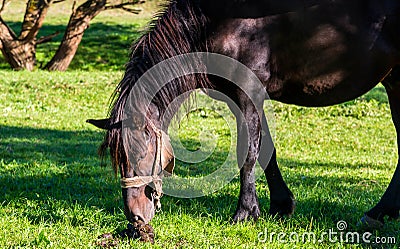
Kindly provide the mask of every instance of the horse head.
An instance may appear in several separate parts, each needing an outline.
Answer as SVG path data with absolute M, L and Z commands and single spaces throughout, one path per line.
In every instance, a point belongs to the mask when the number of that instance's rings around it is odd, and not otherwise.
M 147 124 L 142 124 L 134 119 L 133 124 L 128 126 L 129 132 L 128 138 L 135 141 L 129 144 L 133 145 L 128 150 L 129 157 L 126 161 L 120 159 L 119 168 L 121 179 L 120 181 L 124 203 L 124 212 L 126 217 L 131 223 L 142 222 L 148 224 L 153 217 L 156 211 L 161 208 L 160 198 L 162 197 L 162 180 L 163 176 L 170 176 L 173 171 L 175 163 L 175 159 L 169 136 L 162 130 L 156 127 L 151 120 L 147 120 Z M 107 130 L 109 132 L 115 129 L 123 130 L 122 122 L 111 124 L 109 119 L 96 120 L 90 119 L 87 122 L 99 128 Z

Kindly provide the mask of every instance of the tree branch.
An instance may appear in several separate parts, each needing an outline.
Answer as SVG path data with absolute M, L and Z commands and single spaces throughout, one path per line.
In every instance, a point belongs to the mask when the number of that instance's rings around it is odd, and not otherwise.
M 130 13 L 137 14 L 139 14 L 141 11 L 141 9 L 136 9 L 123 7 L 121 9 Z
M 3 0 L 1 6 L 0 11 L 0 15 L 2 13 L 5 7 L 6 1 L 7 0 Z
M 0 39 L 4 38 L 4 36 L 9 36 L 13 39 L 11 40 L 15 40 L 17 39 L 17 35 L 15 33 L 4 21 L 0 15 Z
M 27 29 L 23 30 L 25 32 L 21 32 L 21 39 L 27 41 L 33 40 L 35 38 L 43 24 L 47 11 L 51 4 L 52 4 L 53 0 L 42 0 L 44 2 L 40 2 L 41 0 L 38 0 L 37 4 L 38 5 L 34 7 L 34 12 L 37 12 L 36 15 L 33 20 L 26 21 L 34 25 Z M 28 8 L 27 11 L 29 11 Z
M 2 2 L 0 10 L 0 14 L 3 12 L 6 6 L 7 5 L 11 2 L 7 0 L 2 0 Z
M 58 31 L 50 35 L 41 37 L 36 41 L 36 44 L 41 44 L 49 42 L 55 37 L 59 35 L 60 33 L 60 31 Z
M 145 0 L 133 0 L 123 3 L 111 5 L 107 5 L 105 8 L 105 10 L 117 9 L 121 9 L 128 12 L 135 14 L 138 14 L 141 10 L 138 9 L 128 8 L 126 6 L 136 5 L 137 4 L 141 4 L 145 3 Z
M 1 1 L 0 14 L 0 41 L 3 37 L 3 39 L 6 39 L 6 35 L 7 37 L 8 35 L 7 40 L 11 38 L 13 40 L 17 39 L 17 36 L 13 30 L 8 26 L 6 22 L 2 19 L 1 14 L 4 10 L 7 4 L 8 5 L 10 2 L 10 0 L 3 0 Z M 1 40 L 0 42 L 1 44 Z
M 77 3 L 76 0 L 74 0 L 72 6 L 72 15 L 74 15 L 76 10 L 76 8 L 75 8 Z

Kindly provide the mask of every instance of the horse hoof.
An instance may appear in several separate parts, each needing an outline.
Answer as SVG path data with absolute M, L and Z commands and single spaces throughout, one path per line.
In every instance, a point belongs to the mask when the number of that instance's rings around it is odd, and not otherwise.
M 238 222 L 248 221 L 250 220 L 257 221 L 260 216 L 260 211 L 258 207 L 254 207 L 252 210 L 248 210 L 243 208 L 239 209 L 235 212 L 235 214 L 232 219 L 232 223 L 235 224 L 240 223 Z
M 296 206 L 296 202 L 294 198 L 290 198 L 290 199 L 283 201 L 279 201 L 281 202 L 275 201 L 276 202 L 271 201 L 269 213 L 270 216 L 280 218 L 278 219 L 286 217 L 290 218 L 293 214 L 295 210 Z
M 377 230 L 383 227 L 384 223 L 378 220 L 376 220 L 370 217 L 365 214 L 361 219 L 360 221 L 361 225 L 373 230 Z

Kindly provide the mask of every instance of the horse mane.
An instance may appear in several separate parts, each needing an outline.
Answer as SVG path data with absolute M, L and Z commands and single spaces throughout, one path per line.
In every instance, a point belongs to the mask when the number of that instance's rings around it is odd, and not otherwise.
M 164 10 L 155 16 L 150 23 L 148 31 L 137 41 L 133 45 L 131 49 L 130 59 L 126 66 L 124 77 L 118 85 L 111 98 L 112 103 L 109 115 L 111 124 L 121 123 L 124 115 L 124 109 L 126 102 L 131 90 L 141 76 L 149 69 L 158 63 L 174 56 L 193 52 L 206 50 L 205 31 L 207 22 L 207 18 L 202 12 L 199 6 L 192 0 L 173 0 L 164 6 Z M 207 76 L 203 74 L 191 74 L 174 80 L 161 89 L 152 101 L 158 108 L 161 116 L 168 106 L 177 96 L 200 87 L 205 88 L 209 85 Z M 119 164 L 129 168 L 128 152 L 136 148 L 144 148 L 130 133 L 129 141 L 130 145 L 123 144 L 122 126 L 117 128 L 109 129 L 106 134 L 103 142 L 99 149 L 99 154 L 103 157 L 107 148 L 109 147 L 112 160 L 112 164 L 117 174 Z M 142 87 L 141 92 L 145 93 L 151 91 L 151 87 Z M 140 105 L 140 96 L 139 99 L 136 105 Z M 147 113 L 142 113 L 145 117 Z

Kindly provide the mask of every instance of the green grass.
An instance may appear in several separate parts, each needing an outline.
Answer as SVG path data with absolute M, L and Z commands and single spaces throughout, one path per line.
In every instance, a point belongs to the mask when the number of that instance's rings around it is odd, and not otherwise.
M 128 58 L 128 47 L 139 34 L 154 8 L 152 7 L 140 16 L 104 13 L 95 20 L 87 32 L 69 71 L 65 73 L 33 72 L 11 72 L 0 56 L 0 193 L 0 248 L 95 248 L 98 235 L 108 232 L 115 233 L 125 228 L 127 223 L 122 210 L 123 204 L 118 182 L 108 160 L 103 165 L 96 153 L 104 133 L 85 123 L 86 118 L 100 118 L 106 116 L 110 96 L 123 74 L 122 69 Z M 292 219 L 276 220 L 267 216 L 269 202 L 267 186 L 262 176 L 257 179 L 257 188 L 262 215 L 258 223 L 248 222 L 232 226 L 228 221 L 235 210 L 239 192 L 239 181 L 237 177 L 218 192 L 199 198 L 185 199 L 168 196 L 162 198 L 163 210 L 151 221 L 156 233 L 156 243 L 152 245 L 126 240 L 119 243 L 119 248 L 353 248 L 398 248 L 399 245 L 382 245 L 331 243 L 279 243 L 276 237 L 272 243 L 261 243 L 257 238 L 260 233 L 299 233 L 312 232 L 319 236 L 331 229 L 335 229 L 337 221 L 344 220 L 349 226 L 346 231 L 364 232 L 357 224 L 362 214 L 378 202 L 390 180 L 397 162 L 396 136 L 383 86 L 379 86 L 363 97 L 338 106 L 323 108 L 305 108 L 274 103 L 276 145 L 282 174 L 296 197 L 297 207 Z M 203 145 L 217 148 L 206 161 L 195 165 L 178 159 L 175 172 L 178 176 L 193 178 L 204 176 L 216 170 L 226 158 L 235 138 L 236 131 L 228 127 L 235 121 L 224 105 L 212 102 L 204 95 L 198 93 L 194 110 L 182 122 L 180 127 L 171 126 L 171 134 L 175 134 L 173 142 L 176 148 L 179 140 L 187 150 L 196 151 Z M 64 5 L 49 14 L 49 20 L 41 32 L 49 34 L 64 26 L 69 7 Z M 24 3 L 13 0 L 3 18 L 18 28 Z M 394 237 L 400 242 L 400 224 L 395 221 L 388 221 L 383 229 L 373 234 L 382 237 Z M 45 63 L 50 57 L 46 47 L 38 47 L 38 63 Z M 228 157 L 228 164 L 235 168 L 235 160 Z M 55 50 L 57 42 L 45 44 Z
M 106 115 L 109 97 L 123 72 L 89 72 L 75 71 L 63 73 L 0 71 L 0 187 L 3 194 L 0 198 L 0 247 L 78 248 L 83 247 L 95 247 L 96 237 L 105 232 L 117 232 L 124 229 L 126 225 L 118 183 L 108 162 L 106 167 L 102 167 L 96 153 L 97 148 L 104 134 L 85 123 L 85 118 L 97 118 Z M 349 224 L 348 231 L 361 231 L 357 224 L 360 217 L 379 200 L 391 177 L 397 160 L 396 152 L 395 133 L 382 87 L 378 87 L 362 99 L 334 107 L 316 109 L 304 108 L 273 103 L 276 119 L 276 142 L 282 173 L 297 198 L 297 210 L 292 219 L 277 221 L 267 216 L 269 201 L 267 188 L 263 176 L 256 180 L 262 215 L 258 223 L 229 224 L 229 220 L 235 209 L 239 190 L 239 183 L 237 178 L 218 192 L 197 199 L 183 199 L 166 196 L 162 199 L 163 209 L 152 222 L 156 232 L 156 248 L 197 248 L 201 247 L 244 248 L 265 247 L 269 248 L 338 247 L 370 247 L 366 245 L 346 245 L 338 243 L 306 244 L 259 243 L 256 238 L 260 232 L 313 232 L 318 234 L 336 227 L 336 222 L 343 220 Z M 234 130 L 230 131 L 226 122 L 232 122 L 234 117 L 226 115 L 227 111 L 224 106 L 210 103 L 206 96 L 198 94 L 196 105 L 198 109 L 190 114 L 188 119 L 184 119 L 177 135 L 188 150 L 197 150 L 200 144 L 199 131 L 213 133 L 217 138 L 217 148 L 210 159 L 198 165 L 177 162 L 176 174 L 183 177 L 196 177 L 213 172 L 226 157 Z M 384 229 L 378 232 L 378 236 L 395 236 L 399 242 L 399 223 L 388 222 Z M 151 246 L 134 241 L 122 241 L 120 247 L 147 247 Z

